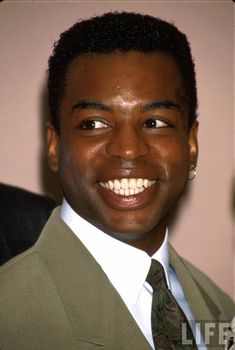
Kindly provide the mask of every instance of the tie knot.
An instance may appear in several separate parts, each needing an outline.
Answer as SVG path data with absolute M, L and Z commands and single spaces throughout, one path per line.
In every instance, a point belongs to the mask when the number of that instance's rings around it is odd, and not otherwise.
M 157 261 L 152 259 L 150 269 L 146 278 L 146 281 L 152 286 L 153 290 L 156 290 L 160 288 L 168 288 L 167 284 L 164 270 L 162 264 Z

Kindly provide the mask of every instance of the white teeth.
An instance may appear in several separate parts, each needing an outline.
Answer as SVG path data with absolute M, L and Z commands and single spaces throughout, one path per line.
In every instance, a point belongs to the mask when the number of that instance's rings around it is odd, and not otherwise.
M 131 178 L 129 179 L 127 178 L 123 178 L 119 180 L 118 179 L 112 180 L 110 180 L 106 182 L 100 182 L 101 186 L 108 189 L 112 191 L 116 194 L 124 196 L 131 196 L 135 194 L 138 194 L 142 192 L 149 187 L 155 183 L 155 181 L 141 178 Z
M 138 178 L 137 181 L 137 186 L 138 188 L 142 188 L 143 186 L 143 184 L 144 180 L 140 178 Z
M 121 188 L 124 189 L 128 189 L 129 187 L 129 182 L 127 178 L 122 178 L 124 179 L 121 179 L 120 183 L 121 181 Z
M 149 185 L 149 180 L 148 179 L 144 179 L 143 184 L 143 185 L 146 189 Z
M 108 185 L 111 190 L 113 190 L 114 186 L 114 183 L 112 181 L 108 181 Z
M 135 189 L 137 186 L 136 179 L 132 178 L 130 179 L 129 180 L 129 188 L 131 189 Z
M 135 194 L 135 190 L 132 188 L 130 188 L 129 193 L 130 195 L 134 195 Z
M 125 190 L 121 188 L 119 191 L 120 196 L 121 195 L 125 195 Z
M 114 187 L 116 190 L 121 188 L 121 185 L 119 180 L 115 179 L 114 182 Z

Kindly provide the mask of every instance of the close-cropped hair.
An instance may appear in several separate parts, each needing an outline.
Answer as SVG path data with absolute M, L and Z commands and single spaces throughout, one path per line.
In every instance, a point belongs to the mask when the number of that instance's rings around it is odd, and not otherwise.
M 65 92 L 66 84 L 66 77 L 68 69 L 73 60 L 78 56 L 86 53 L 109 54 L 118 51 L 122 53 L 126 53 L 133 50 L 145 53 L 162 52 L 171 56 L 175 61 L 181 75 L 183 85 L 188 101 L 188 123 L 190 128 L 197 117 L 197 93 L 194 62 L 192 56 L 189 43 L 185 34 L 181 32 L 172 24 L 160 19 L 148 15 L 144 15 L 131 12 L 110 12 L 102 15 L 79 21 L 66 31 L 61 34 L 59 39 L 54 45 L 53 54 L 49 57 L 48 66 L 48 98 L 51 121 L 58 133 L 60 127 L 59 118 L 59 109 L 60 101 Z

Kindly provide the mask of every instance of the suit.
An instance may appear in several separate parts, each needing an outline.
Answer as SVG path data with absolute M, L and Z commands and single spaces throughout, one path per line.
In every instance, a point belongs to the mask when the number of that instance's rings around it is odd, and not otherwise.
M 0 350 L 76 350 L 87 350 L 99 348 L 114 350 L 128 350 L 132 349 L 151 350 L 150 346 L 127 309 L 122 300 L 90 253 L 62 220 L 59 215 L 58 207 L 51 216 L 37 242 L 32 248 L 3 265 L 0 270 Z M 174 268 L 183 287 L 187 298 L 196 319 L 201 320 L 224 320 L 231 319 L 233 315 L 233 305 L 230 299 L 216 287 L 201 273 L 191 265 L 177 255 L 175 251 L 171 248 L 170 257 L 170 264 Z M 217 346 L 210 349 L 219 349 Z
M 35 243 L 43 227 L 55 206 L 53 200 L 48 197 L 35 194 L 30 192 L 10 185 L 0 184 L 0 265 L 4 263 L 11 258 L 27 249 Z

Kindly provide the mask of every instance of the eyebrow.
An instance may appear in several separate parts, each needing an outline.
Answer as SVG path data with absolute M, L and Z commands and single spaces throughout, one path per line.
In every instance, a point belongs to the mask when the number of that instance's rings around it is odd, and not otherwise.
M 90 101 L 79 101 L 74 104 L 72 108 L 72 111 L 79 109 L 93 109 L 103 111 L 112 111 L 112 108 L 108 105 L 104 104 L 100 102 Z
M 102 103 L 103 102 L 90 101 L 80 100 L 82 101 L 78 101 L 72 106 L 72 111 L 77 110 L 88 109 L 92 109 L 102 111 L 107 111 L 112 112 L 113 108 L 109 105 Z M 144 112 L 152 111 L 158 109 L 168 109 L 175 108 L 180 109 L 179 105 L 175 103 L 171 100 L 167 99 L 167 100 L 151 102 L 152 103 L 143 104 L 141 107 L 141 111 Z
M 163 101 L 158 101 L 146 104 L 143 105 L 141 109 L 144 112 L 153 111 L 151 110 L 160 109 L 168 109 L 175 108 L 180 109 L 179 105 L 175 103 L 171 100 L 168 99 Z

